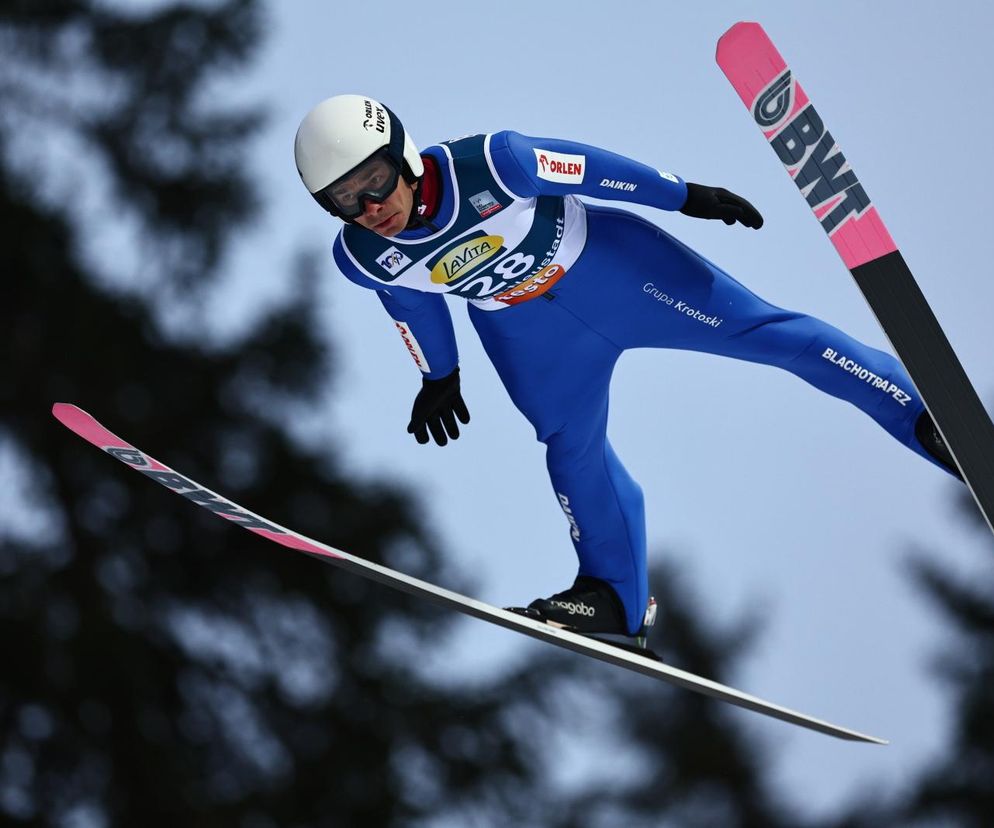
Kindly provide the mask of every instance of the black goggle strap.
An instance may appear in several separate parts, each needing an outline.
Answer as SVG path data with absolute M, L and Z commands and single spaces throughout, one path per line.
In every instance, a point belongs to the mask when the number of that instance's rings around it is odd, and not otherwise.
M 335 205 L 333 200 L 330 195 L 330 184 L 329 186 L 317 192 L 312 194 L 313 197 L 321 207 L 334 216 L 343 218 Z
M 389 155 L 396 163 L 399 170 L 403 170 L 404 155 L 405 133 L 402 123 L 396 115 L 387 107 L 383 105 L 390 122 L 390 140 L 387 146 L 387 150 Z

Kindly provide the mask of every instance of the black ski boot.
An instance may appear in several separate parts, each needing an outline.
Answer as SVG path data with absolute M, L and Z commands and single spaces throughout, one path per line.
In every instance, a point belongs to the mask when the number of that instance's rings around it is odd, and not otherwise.
M 621 637 L 623 641 L 635 641 L 636 650 L 644 649 L 648 630 L 655 621 L 656 603 L 654 598 L 650 598 L 640 630 L 633 634 L 628 632 L 624 608 L 615 590 L 607 583 L 599 579 L 586 576 L 578 576 L 570 589 L 530 603 L 527 608 L 508 608 L 512 611 L 552 625 L 585 635 L 604 634 Z M 613 644 L 619 643 L 608 639 Z
M 954 475 L 962 481 L 962 477 L 956 465 L 954 458 L 930 415 L 926 409 L 919 417 L 915 426 L 915 436 L 928 453 Z

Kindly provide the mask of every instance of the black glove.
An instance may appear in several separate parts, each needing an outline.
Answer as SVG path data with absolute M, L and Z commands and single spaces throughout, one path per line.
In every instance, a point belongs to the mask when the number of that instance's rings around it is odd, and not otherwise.
M 469 424 L 470 416 L 460 392 L 459 370 L 457 366 L 448 376 L 434 381 L 423 377 L 423 386 L 417 396 L 413 405 L 411 420 L 407 428 L 408 433 L 413 433 L 420 444 L 429 443 L 429 431 L 437 444 L 444 447 L 450 438 L 454 440 L 459 437 L 459 429 L 456 421 L 456 417 L 464 424 Z
M 687 200 L 680 212 L 691 217 L 707 219 L 721 219 L 728 225 L 733 225 L 736 221 L 748 227 L 759 229 L 763 224 L 763 217 L 748 201 L 722 188 L 715 188 L 687 182 Z

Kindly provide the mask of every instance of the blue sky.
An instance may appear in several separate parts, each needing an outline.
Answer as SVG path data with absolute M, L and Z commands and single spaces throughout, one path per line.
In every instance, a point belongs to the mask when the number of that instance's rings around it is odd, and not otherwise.
M 271 119 L 252 156 L 268 209 L 250 237 L 242 241 L 208 307 L 218 329 L 234 335 L 294 288 L 289 259 L 301 245 L 321 254 L 321 320 L 337 352 L 337 375 L 319 417 L 281 409 L 271 414 L 314 445 L 331 442 L 356 479 L 387 478 L 407 485 L 457 564 L 476 580 L 475 596 L 498 604 L 519 603 L 566 587 L 576 569 L 567 527 L 546 478 L 542 448 L 504 393 L 458 302 L 451 304 L 462 356 L 463 389 L 474 420 L 459 441 L 443 449 L 419 446 L 404 431 L 419 375 L 378 301 L 337 274 L 329 252 L 337 225 L 305 193 L 293 168 L 292 141 L 299 120 L 314 103 L 333 94 L 359 92 L 380 98 L 398 113 L 419 146 L 467 133 L 505 129 L 594 143 L 698 182 L 726 187 L 750 199 L 766 216 L 760 233 L 635 207 L 767 299 L 823 318 L 876 347 L 889 346 L 850 276 L 714 61 L 715 41 L 740 19 L 762 22 L 807 91 L 874 201 L 983 398 L 994 397 L 991 260 L 994 250 L 986 190 L 992 184 L 989 34 L 994 15 L 987 3 L 960 2 L 955 15 L 929 4 L 839 1 L 833 4 L 508 2 L 492 7 L 444 0 L 426 6 L 295 1 L 270 8 L 273 32 L 260 63 L 224 91 L 269 105 Z M 778 753 L 776 772 L 791 799 L 815 810 L 831 809 L 865 785 L 898 785 L 941 743 L 948 714 L 930 662 L 944 641 L 942 622 L 915 593 L 901 567 L 910 547 L 966 574 L 984 565 L 983 539 L 964 527 L 951 502 L 956 483 L 894 442 L 864 415 L 780 371 L 699 354 L 639 350 L 623 357 L 614 378 L 610 435 L 616 451 L 645 489 L 650 549 L 672 549 L 689 575 L 704 615 L 726 623 L 749 611 L 765 613 L 767 628 L 735 683 L 747 692 L 894 741 L 889 748 L 852 745 L 741 714 Z M 444 675 L 486 674 L 536 644 L 467 619 L 429 663 Z

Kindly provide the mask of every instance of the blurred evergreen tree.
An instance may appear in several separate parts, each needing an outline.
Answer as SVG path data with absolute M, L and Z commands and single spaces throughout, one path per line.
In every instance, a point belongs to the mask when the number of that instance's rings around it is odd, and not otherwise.
M 937 557 L 918 549 L 909 560 L 909 573 L 922 593 L 947 620 L 949 644 L 932 661 L 932 673 L 947 686 L 951 726 L 945 747 L 935 756 L 922 761 L 922 769 L 903 789 L 862 797 L 849 804 L 844 812 L 830 824 L 835 828 L 911 828 L 915 826 L 955 826 L 959 828 L 987 828 L 994 823 L 994 694 L 990 691 L 994 683 L 994 578 L 987 559 L 976 575 L 965 577 L 936 562 Z M 968 491 L 957 485 L 955 503 L 963 523 L 974 527 L 985 548 L 994 554 L 994 538 Z
M 898 824 L 919 825 L 954 825 L 966 828 L 985 828 L 994 822 L 994 651 L 994 574 L 988 557 L 975 575 L 969 578 L 949 572 L 939 565 L 920 556 L 915 560 L 913 571 L 918 584 L 946 618 L 955 639 L 936 661 L 936 672 L 948 686 L 954 709 L 948 743 L 942 756 L 931 762 L 918 780 L 909 800 L 900 810 Z M 963 520 L 973 524 L 990 552 L 994 554 L 994 540 L 969 494 L 961 489 L 956 497 Z
M 779 814 L 764 773 L 764 747 L 721 705 L 537 645 L 511 675 L 462 688 L 418 664 L 455 621 L 435 608 L 288 552 L 195 509 L 71 436 L 48 415 L 53 401 L 76 402 L 171 465 L 268 517 L 360 555 L 454 588 L 467 587 L 421 528 L 413 500 L 388 484 L 342 478 L 331 452 L 299 447 L 263 413 L 269 400 L 312 406 L 330 373 L 330 354 L 315 333 L 314 265 L 301 260 L 295 297 L 234 344 L 210 345 L 209 331 L 171 331 L 164 323 L 171 303 L 195 298 L 220 274 L 231 240 L 252 221 L 258 203 L 246 176 L 247 143 L 262 121 L 257 110 L 219 107 L 211 91 L 248 65 L 263 29 L 262 9 L 252 0 L 117 7 L 97 0 L 5 0 L 0 6 L 0 250 L 0 461 L 9 475 L 0 539 L 0 821 L 13 825 L 106 826 L 286 826 L 513 825 L 518 826 L 799 825 Z M 662 617 L 668 658 L 722 681 L 742 643 L 733 633 L 716 637 L 692 612 L 675 586 L 666 586 Z M 578 739 L 613 746 L 611 755 L 594 754 L 594 781 L 574 791 L 553 781 L 559 744 Z M 107 259 L 133 256 L 143 265 L 130 286 L 108 277 Z M 665 585 L 680 581 L 671 566 L 655 579 Z M 104 225 L 128 232 L 105 245 Z M 587 731 L 597 717 L 608 723 L 603 735 Z
M 0 631 L 3 671 L 0 693 L 0 813 L 5 824 L 112 825 L 325 825 L 394 825 L 422 809 L 401 749 L 436 753 L 439 787 L 455 799 L 485 789 L 500 796 L 499 766 L 508 781 L 526 770 L 501 722 L 499 697 L 486 693 L 468 696 L 434 688 L 413 671 L 411 660 L 387 656 L 393 628 L 415 649 L 439 635 L 444 617 L 433 608 L 335 572 L 223 524 L 137 479 L 59 428 L 48 412 L 53 401 L 76 401 L 186 472 L 282 521 L 375 560 L 454 582 L 418 525 L 411 501 L 388 486 L 342 480 L 329 457 L 305 452 L 261 416 L 266 399 L 310 401 L 326 380 L 329 356 L 315 335 L 313 274 L 303 262 L 296 299 L 272 313 L 242 341 L 213 350 L 169 336 L 158 322 L 169 299 L 196 292 L 216 277 L 229 241 L 252 216 L 256 201 L 245 176 L 246 143 L 261 120 L 256 111 L 227 111 L 213 103 L 208 90 L 247 62 L 263 28 L 260 8 L 251 0 L 206 4 L 157 4 L 153 11 L 117 10 L 102 2 L 32 2 L 0 5 L 0 224 L 4 229 L 0 291 L 0 440 L 35 516 L 26 526 L 7 498 L 0 552 Z M 143 289 L 114 288 L 85 250 L 96 176 L 107 183 L 117 219 L 141 240 Z M 452 755 L 437 744 L 452 721 L 472 730 L 475 740 Z

